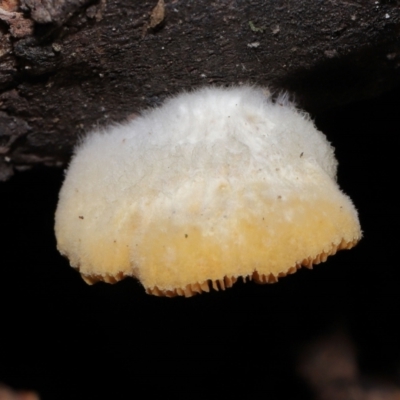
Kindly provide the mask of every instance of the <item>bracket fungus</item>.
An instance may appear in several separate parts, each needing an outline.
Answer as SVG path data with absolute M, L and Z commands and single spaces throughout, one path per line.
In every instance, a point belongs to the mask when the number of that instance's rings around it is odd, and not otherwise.
M 273 282 L 303 266 L 311 268 L 339 250 L 353 247 L 362 238 L 357 212 L 350 199 L 341 192 L 336 182 L 337 163 L 333 149 L 322 133 L 317 130 L 307 114 L 299 110 L 283 95 L 274 101 L 265 89 L 245 86 L 226 88 L 208 87 L 168 99 L 161 107 L 143 112 L 141 116 L 123 124 L 118 124 L 89 133 L 77 147 L 60 193 L 55 222 L 58 249 L 82 275 L 86 282 L 91 283 L 101 280 L 112 283 L 130 275 L 139 279 L 149 294 L 169 296 L 182 295 L 188 297 L 200 292 L 229 288 L 240 277 L 262 283 Z

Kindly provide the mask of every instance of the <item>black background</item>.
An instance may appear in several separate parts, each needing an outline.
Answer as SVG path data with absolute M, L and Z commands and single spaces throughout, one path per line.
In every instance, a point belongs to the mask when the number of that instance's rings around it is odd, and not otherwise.
M 115 285 L 99 283 L 89 287 L 57 252 L 53 230 L 54 213 L 64 172 L 44 168 L 18 174 L 8 182 L 0 184 L 1 235 L 0 248 L 0 381 L 13 387 L 37 390 L 42 399 L 80 399 L 144 397 L 138 393 L 141 386 L 149 394 L 161 390 L 165 397 L 178 397 L 190 387 L 197 396 L 211 398 L 220 393 L 230 394 L 245 389 L 247 399 L 264 392 L 268 399 L 312 399 L 313 395 L 298 375 L 296 365 L 298 355 L 305 343 L 338 328 L 346 331 L 357 346 L 359 363 L 362 373 L 398 379 L 400 367 L 400 328 L 398 321 L 400 302 L 400 274 L 397 255 L 398 248 L 399 202 L 396 189 L 399 185 L 399 87 L 390 93 L 374 99 L 331 110 L 313 117 L 317 125 L 334 145 L 339 163 L 338 181 L 341 187 L 353 200 L 359 212 L 364 237 L 356 248 L 339 253 L 311 271 L 304 269 L 274 285 L 236 284 L 232 289 L 189 298 L 159 298 L 147 295 L 137 281 L 129 278 Z

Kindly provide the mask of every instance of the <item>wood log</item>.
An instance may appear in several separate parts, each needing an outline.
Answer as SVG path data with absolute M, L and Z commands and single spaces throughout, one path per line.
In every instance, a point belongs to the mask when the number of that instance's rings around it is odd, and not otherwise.
M 158 105 L 169 95 L 204 85 L 226 85 L 248 83 L 270 87 L 274 91 L 290 91 L 301 107 L 312 113 L 331 107 L 378 95 L 400 83 L 400 10 L 397 1 L 369 1 L 361 0 L 316 2 L 312 0 L 191 1 L 75 0 L 0 0 L 0 180 L 6 180 L 17 170 L 23 170 L 36 165 L 64 166 L 68 161 L 77 138 L 94 127 L 124 120 L 148 107 Z

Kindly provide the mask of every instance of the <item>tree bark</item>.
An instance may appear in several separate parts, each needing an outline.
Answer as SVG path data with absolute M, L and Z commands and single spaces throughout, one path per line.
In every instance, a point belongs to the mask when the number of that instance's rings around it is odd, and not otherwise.
M 62 166 L 67 163 L 77 138 L 92 128 L 123 120 L 147 107 L 159 105 L 167 96 L 204 85 L 226 85 L 248 83 L 271 87 L 275 91 L 288 90 L 303 108 L 312 113 L 334 106 L 377 95 L 400 83 L 400 9 L 397 1 L 334 0 L 321 2 L 313 0 L 260 0 L 192 1 L 170 0 L 163 1 L 103 0 L 0 0 L 0 179 L 6 180 L 16 171 L 36 165 Z

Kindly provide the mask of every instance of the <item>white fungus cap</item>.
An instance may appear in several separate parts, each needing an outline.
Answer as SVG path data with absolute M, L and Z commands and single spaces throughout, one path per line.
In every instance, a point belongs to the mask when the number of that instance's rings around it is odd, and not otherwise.
M 266 90 L 246 86 L 226 88 L 208 87 L 169 99 L 159 108 L 146 111 L 134 120 L 89 133 L 77 147 L 60 193 L 55 225 L 58 248 L 81 273 L 87 282 L 101 281 L 114 282 L 126 276 L 133 276 L 139 279 L 149 293 L 160 295 L 191 295 L 197 292 L 208 291 L 210 283 L 216 289 L 232 285 L 238 277 L 253 278 L 260 282 L 275 282 L 279 277 L 294 272 L 303 265 L 309 267 L 322 261 L 339 249 L 353 247 L 361 237 L 357 213 L 350 199 L 339 190 L 336 181 L 337 162 L 332 147 L 306 114 L 298 109 L 283 95 L 274 102 Z

